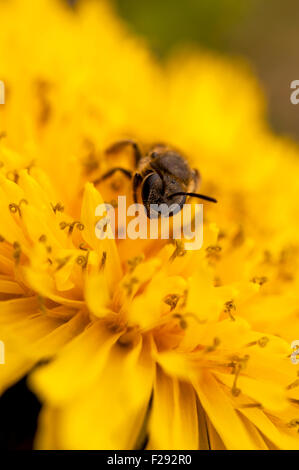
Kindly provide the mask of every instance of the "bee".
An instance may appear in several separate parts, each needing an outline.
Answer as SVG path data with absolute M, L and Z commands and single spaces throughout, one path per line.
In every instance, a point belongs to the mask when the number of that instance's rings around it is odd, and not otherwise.
M 216 203 L 216 199 L 196 192 L 200 182 L 200 175 L 198 169 L 192 169 L 184 157 L 175 150 L 163 144 L 157 144 L 152 146 L 147 153 L 143 154 L 138 144 L 132 140 L 122 140 L 113 144 L 106 150 L 106 154 L 114 154 L 120 152 L 126 147 L 130 146 L 133 150 L 135 165 L 135 170 L 133 171 L 120 167 L 113 168 L 92 182 L 97 184 L 112 176 L 115 172 L 120 172 L 126 177 L 132 181 L 133 199 L 136 204 L 138 201 L 138 191 L 141 190 L 141 196 L 148 218 L 153 218 L 158 216 L 152 205 L 159 206 L 164 203 L 169 209 L 166 215 L 171 216 L 180 211 L 186 202 L 187 197 L 193 197 Z M 174 204 L 177 209 L 172 210 Z

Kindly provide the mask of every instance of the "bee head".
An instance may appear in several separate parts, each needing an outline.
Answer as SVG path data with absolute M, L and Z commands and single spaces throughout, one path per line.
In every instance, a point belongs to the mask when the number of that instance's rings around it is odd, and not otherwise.
M 148 218 L 169 217 L 173 216 L 181 210 L 186 200 L 186 195 L 177 195 L 173 196 L 173 194 L 183 190 L 179 182 L 167 176 L 162 177 L 158 172 L 151 173 L 144 179 L 141 192 L 143 203 L 145 207 Z

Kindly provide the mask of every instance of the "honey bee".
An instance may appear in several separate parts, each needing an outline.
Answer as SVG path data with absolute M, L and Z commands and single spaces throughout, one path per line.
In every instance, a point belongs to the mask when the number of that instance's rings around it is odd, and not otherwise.
M 122 140 L 113 144 L 106 150 L 106 154 L 111 154 L 118 153 L 126 147 L 131 146 L 134 155 L 135 167 L 134 171 L 119 167 L 112 168 L 93 182 L 97 184 L 112 176 L 115 172 L 120 172 L 132 181 L 133 197 L 134 202 L 138 203 L 138 190 L 141 189 L 141 196 L 148 218 L 156 217 L 151 206 L 165 204 L 170 208 L 168 214 L 170 216 L 181 210 L 186 202 L 187 197 L 194 197 L 215 203 L 218 201 L 212 197 L 201 194 L 195 192 L 200 182 L 200 175 L 198 170 L 190 167 L 185 158 L 176 151 L 163 144 L 157 144 L 151 147 L 147 153 L 143 155 L 140 148 L 136 142 L 132 140 Z M 175 204 L 178 209 L 176 211 L 170 209 Z

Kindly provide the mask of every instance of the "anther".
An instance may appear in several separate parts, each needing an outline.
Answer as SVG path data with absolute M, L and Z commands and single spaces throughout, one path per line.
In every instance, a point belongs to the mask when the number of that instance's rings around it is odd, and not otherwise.
M 234 248 L 238 247 L 243 244 L 244 240 L 245 240 L 244 231 L 242 227 L 240 227 L 240 228 L 237 233 L 236 233 L 232 239 L 232 244 Z
M 60 203 L 58 203 L 54 206 L 51 202 L 51 206 L 55 214 L 56 214 L 57 210 L 59 212 L 63 212 L 64 210 L 64 206 Z
M 205 349 L 205 352 L 208 353 L 215 351 L 215 349 L 219 346 L 221 341 L 220 340 L 218 337 L 215 337 L 213 341 L 213 344 L 209 346 L 208 345 Z
M 13 203 L 12 203 L 10 204 L 9 205 L 9 209 L 11 213 L 15 213 L 20 212 L 19 207 L 17 204 Z
M 297 432 L 299 432 L 299 420 L 298 418 L 294 418 L 296 419 L 292 419 L 288 424 L 288 427 L 295 427 L 297 428 Z
M 219 261 L 220 259 L 220 254 L 222 250 L 221 246 L 217 245 L 213 245 L 206 247 L 206 254 L 207 258 L 211 261 Z
M 267 282 L 268 281 L 267 277 L 263 276 L 256 276 L 251 279 L 251 282 L 255 283 L 261 286 Z
M 293 404 L 298 406 L 299 404 L 299 400 L 298 399 L 290 398 L 289 397 L 288 401 Z
M 174 261 L 176 257 L 181 257 L 185 255 L 186 254 L 186 250 L 184 248 L 184 243 L 181 241 L 175 240 L 174 243 L 176 247 L 174 251 L 169 260 L 170 262 Z
M 16 170 L 14 170 L 7 172 L 6 176 L 6 178 L 15 183 L 17 183 L 19 178 L 19 175 Z
M 249 355 L 246 355 L 242 358 L 235 356 L 232 357 L 232 362 L 230 365 L 232 368 L 232 373 L 235 375 L 231 391 L 232 395 L 236 397 L 240 395 L 241 391 L 237 386 L 237 382 L 240 374 L 241 372 L 246 366 L 249 359 Z
M 81 266 L 83 270 L 86 269 L 88 262 L 89 255 L 89 251 L 88 251 L 86 256 L 82 256 L 82 255 L 78 257 L 77 256 L 76 262 Z
M 20 204 L 17 204 L 13 203 L 9 204 L 9 209 L 12 214 L 18 213 L 21 218 L 21 205 L 24 204 L 28 204 L 28 201 L 25 199 L 21 199 L 19 203 Z
M 265 336 L 255 341 L 253 341 L 247 344 L 246 347 L 250 347 L 256 345 L 257 345 L 263 348 L 268 344 L 269 340 L 269 338 Z
M 260 403 L 249 403 L 247 404 L 243 404 L 238 407 L 241 408 L 261 408 L 259 409 L 263 408 L 262 404 Z
M 287 386 L 287 390 L 290 390 L 299 386 L 299 378 L 297 379 L 293 382 Z M 299 371 L 297 371 L 297 376 L 299 376 Z
M 187 329 L 188 325 L 187 321 L 185 320 L 184 315 L 178 314 L 173 314 L 174 319 L 175 318 L 178 318 L 179 320 L 179 324 L 182 330 L 183 328 L 183 330 Z
M 265 336 L 261 338 L 260 338 L 257 343 L 258 343 L 259 346 L 263 348 L 268 344 L 269 340 L 269 338 Z
M 47 239 L 47 236 L 44 234 L 42 234 L 39 238 L 39 242 L 44 243 L 46 243 Z M 51 246 L 47 246 L 45 247 L 47 252 L 50 253 L 52 252 L 52 248 Z
M 71 223 L 69 223 L 62 221 L 59 225 L 61 229 L 62 230 L 63 230 L 68 227 L 68 235 L 71 235 L 75 227 L 80 231 L 83 231 L 84 229 L 84 225 L 79 221 L 75 221 Z
M 164 303 L 165 303 L 171 307 L 170 310 L 171 311 L 173 311 L 176 307 L 180 298 L 180 296 L 176 294 L 169 294 L 163 299 Z
M 105 268 L 107 257 L 107 253 L 105 250 L 102 255 L 102 257 L 100 265 L 100 270 L 103 270 Z
M 188 289 L 185 289 L 182 296 L 182 301 L 180 305 L 180 309 L 181 307 L 182 309 L 186 307 L 188 298 Z
M 18 242 L 14 242 L 13 245 L 14 250 L 13 254 L 13 258 L 15 259 L 16 264 L 18 264 L 20 260 L 21 254 L 21 247 L 19 243 Z
M 232 321 L 235 321 L 235 319 L 233 315 L 232 314 L 232 310 L 236 311 L 236 306 L 233 300 L 231 300 L 226 302 L 225 301 L 224 313 L 227 313 Z
M 67 257 L 60 259 L 56 259 L 57 265 L 56 271 L 58 271 L 63 268 L 66 264 L 71 258 L 71 256 L 67 256 Z
M 141 255 L 134 257 L 128 260 L 127 263 L 129 267 L 129 271 L 132 272 L 133 272 L 138 265 L 142 262 L 144 261 L 144 255 Z
M 84 242 L 79 245 L 79 249 L 83 251 L 88 251 L 88 249 Z
M 126 283 L 123 285 L 127 291 L 127 295 L 130 296 L 132 294 L 134 285 L 138 283 L 139 282 L 137 278 L 133 277 L 132 277 L 128 283 Z

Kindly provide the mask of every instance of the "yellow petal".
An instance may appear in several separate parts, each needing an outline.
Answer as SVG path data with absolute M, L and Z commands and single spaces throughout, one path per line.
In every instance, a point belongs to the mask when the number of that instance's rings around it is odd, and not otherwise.
M 161 369 L 158 369 L 154 389 L 153 406 L 149 423 L 149 433 L 150 437 L 147 449 L 161 450 L 198 449 L 199 444 L 198 427 L 198 422 L 195 393 L 191 385 L 171 378 L 164 373 Z
M 55 405 L 62 402 L 66 402 L 70 400 L 79 393 L 83 391 L 94 382 L 101 373 L 113 344 L 117 341 L 119 334 L 112 334 L 106 326 L 97 321 L 76 338 L 63 350 L 55 361 L 34 373 L 31 379 L 32 386 L 42 399 Z
M 87 183 L 85 187 L 83 198 L 81 214 L 81 220 L 85 228 L 82 233 L 84 239 L 101 257 L 104 252 L 106 255 L 105 270 L 108 280 L 110 291 L 112 292 L 115 285 L 120 279 L 122 275 L 122 269 L 116 245 L 115 239 L 108 239 L 100 240 L 96 237 L 95 230 L 97 220 L 95 213 L 97 206 L 103 204 L 104 202 L 100 194 L 91 183 Z
M 215 378 L 213 378 L 211 374 L 205 372 L 200 381 L 193 383 L 202 405 L 211 421 L 227 448 L 233 450 L 256 450 L 257 448 L 256 444 L 250 435 L 246 427 L 237 414 L 226 395 L 221 389 Z
M 132 449 L 135 445 L 142 426 L 149 403 L 152 389 L 154 369 L 150 354 L 149 344 L 139 342 L 137 346 L 129 350 L 125 347 L 115 345 L 103 370 L 100 366 L 97 380 L 78 397 L 65 403 L 58 413 L 54 411 L 52 415 L 55 425 L 55 443 L 55 448 L 70 449 Z M 37 442 L 43 442 L 43 437 L 39 435 Z M 73 375 L 72 380 L 78 381 Z M 82 366 L 80 371 L 82 375 Z

